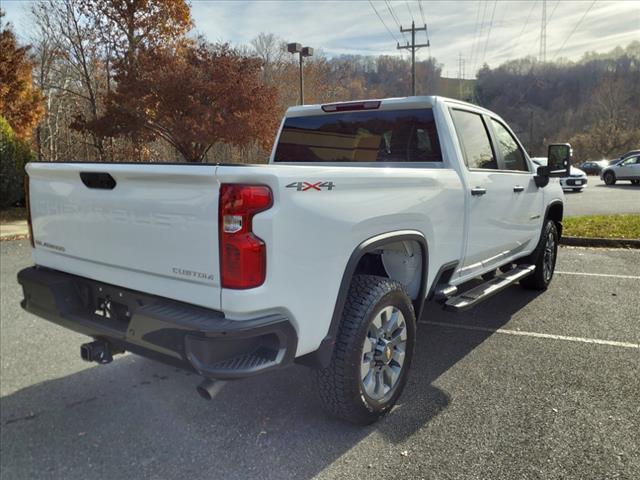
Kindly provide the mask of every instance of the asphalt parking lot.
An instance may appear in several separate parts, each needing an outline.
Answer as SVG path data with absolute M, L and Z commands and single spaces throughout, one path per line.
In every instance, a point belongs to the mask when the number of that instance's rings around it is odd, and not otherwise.
M 588 186 L 581 192 L 577 192 L 569 191 L 565 192 L 566 201 L 565 210 L 565 216 L 572 216 L 602 214 L 635 213 L 640 213 L 640 186 L 631 185 L 630 181 L 621 181 L 616 183 L 616 185 L 608 186 L 596 176 L 588 176 Z
M 422 317 L 410 380 L 398 406 L 382 422 L 363 429 L 328 418 L 320 409 L 306 369 L 299 366 L 244 381 L 223 384 L 212 402 L 203 401 L 195 392 L 196 376 L 131 355 L 120 356 L 108 366 L 92 366 L 80 361 L 78 349 L 85 338 L 25 313 L 19 308 L 20 290 L 14 279 L 17 271 L 30 263 L 28 241 L 1 242 L 0 395 L 0 465 L 3 479 L 42 478 L 87 479 L 113 478 L 330 479 L 390 478 L 427 479 L 575 479 L 640 479 L 640 251 L 561 248 L 556 276 L 549 291 L 539 294 L 514 286 L 466 314 L 448 314 L 431 305 Z

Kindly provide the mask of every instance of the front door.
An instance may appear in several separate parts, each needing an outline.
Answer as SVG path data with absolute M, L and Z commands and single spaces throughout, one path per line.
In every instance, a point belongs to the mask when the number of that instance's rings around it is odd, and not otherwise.
M 508 224 L 504 234 L 509 236 L 510 256 L 532 247 L 538 241 L 544 214 L 543 209 L 544 200 L 542 191 L 535 184 L 532 164 L 527 160 L 525 152 L 512 132 L 499 120 L 491 118 L 489 122 L 494 145 L 498 158 L 499 175 L 503 178 L 507 207 L 505 220 Z
M 640 164 L 638 163 L 640 160 L 640 156 L 633 156 L 628 158 L 621 162 L 615 173 L 618 179 L 640 179 Z

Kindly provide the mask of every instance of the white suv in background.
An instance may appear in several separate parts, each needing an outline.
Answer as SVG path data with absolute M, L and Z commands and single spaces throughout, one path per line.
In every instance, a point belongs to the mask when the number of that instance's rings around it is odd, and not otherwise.
M 632 184 L 636 185 L 640 184 L 640 154 L 629 156 L 629 157 L 617 163 L 604 168 L 601 172 L 600 177 L 607 185 L 614 185 L 619 180 L 629 180 Z
M 582 170 L 576 167 L 572 166 L 570 168 L 570 176 L 560 177 L 560 184 L 563 190 L 572 190 L 575 192 L 580 192 L 587 186 L 588 180 L 587 174 Z M 547 157 L 532 157 L 531 160 L 536 164 L 540 166 L 547 166 Z

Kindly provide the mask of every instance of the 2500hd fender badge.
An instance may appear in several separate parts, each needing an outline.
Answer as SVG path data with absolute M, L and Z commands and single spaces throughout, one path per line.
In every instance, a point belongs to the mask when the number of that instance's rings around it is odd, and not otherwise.
M 287 185 L 286 184 L 286 188 L 294 188 L 298 191 L 321 191 L 324 189 L 331 191 L 336 185 L 332 182 L 320 182 L 322 181 L 314 182 L 299 181 L 297 182 L 293 182 Z

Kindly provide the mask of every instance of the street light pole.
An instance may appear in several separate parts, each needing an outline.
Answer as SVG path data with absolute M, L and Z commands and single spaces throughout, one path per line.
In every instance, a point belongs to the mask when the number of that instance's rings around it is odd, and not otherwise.
M 288 43 L 287 48 L 288 52 L 293 54 L 298 53 L 299 55 L 299 78 L 300 100 L 300 105 L 304 105 L 304 93 L 303 70 L 303 58 L 313 56 L 313 48 L 309 47 L 302 47 L 300 43 Z
M 300 105 L 304 105 L 304 91 L 303 70 L 303 57 L 300 51 L 299 58 L 299 83 L 300 101 Z

